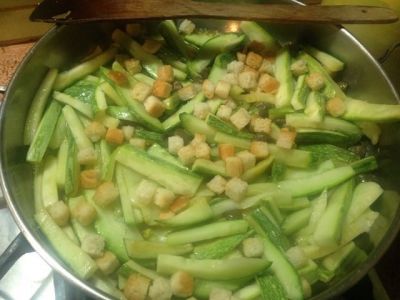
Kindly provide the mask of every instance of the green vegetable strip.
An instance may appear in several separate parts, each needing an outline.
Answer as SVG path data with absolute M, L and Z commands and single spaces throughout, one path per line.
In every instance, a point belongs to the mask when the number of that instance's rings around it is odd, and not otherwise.
M 328 144 L 316 144 L 312 145 L 301 146 L 300 149 L 312 152 L 314 157 L 317 157 L 318 162 L 322 162 L 330 159 L 336 162 L 344 163 L 348 164 L 356 161 L 360 159 L 360 157 L 354 153 L 350 151 L 337 146 L 332 145 Z
M 45 159 L 44 166 L 43 178 L 42 183 L 42 193 L 43 205 L 45 208 L 52 204 L 53 204 L 59 200 L 58 194 L 57 183 L 56 181 L 57 177 L 57 159 L 51 155 L 47 155 Z
M 205 240 L 237 234 L 246 232 L 248 227 L 247 222 L 243 220 L 236 220 L 234 221 L 226 221 L 208 224 L 190 229 L 183 230 L 171 233 L 166 238 L 166 243 L 173 245 L 178 244 L 188 243 Z
M 72 107 L 81 113 L 89 118 L 93 118 L 93 113 L 90 105 L 86 103 L 84 103 L 77 99 L 66 94 L 56 91 L 53 94 L 53 98 L 58 101 L 62 103 L 66 104 Z
M 49 107 L 46 111 L 41 121 L 30 146 L 27 155 L 27 161 L 31 162 L 36 163 L 40 162 L 45 154 L 57 123 L 57 121 L 61 111 L 61 106 L 57 101 L 52 101 Z
M 236 258 L 221 260 L 215 260 L 211 259 L 199 260 L 190 259 L 178 256 L 166 255 L 159 255 L 157 261 L 157 272 L 163 274 L 170 275 L 178 271 L 185 271 L 197 278 L 201 278 L 209 280 L 228 280 L 246 277 L 254 275 L 268 268 L 270 263 L 267 259 L 248 258 Z
M 117 185 L 120 195 L 120 199 L 122 208 L 122 212 L 124 217 L 124 221 L 129 225 L 134 225 L 136 222 L 133 208 L 131 204 L 130 197 L 127 187 L 127 183 L 124 177 L 124 174 L 122 170 L 123 166 L 117 164 L 115 172 Z
M 89 148 L 94 149 L 92 143 L 86 135 L 84 131 L 84 128 L 78 116 L 74 110 L 73 108 L 68 105 L 67 105 L 62 109 L 64 117 L 73 136 L 77 146 L 79 150 L 81 150 Z
M 258 299 L 257 296 L 258 298 L 261 294 L 261 290 L 258 284 L 256 283 L 254 283 L 244 287 L 237 291 L 234 295 L 235 296 L 242 300 L 251 300 Z
M 166 149 L 155 143 L 147 150 L 148 154 L 152 156 L 163 160 L 178 167 L 185 169 L 187 169 L 187 167 L 183 165 L 181 161 L 177 158 L 169 153 Z
M 327 53 L 313 47 L 309 46 L 305 47 L 305 49 L 306 53 L 307 52 L 320 62 L 327 70 L 329 73 L 333 73 L 338 72 L 344 69 L 344 63 L 335 57 Z
M 52 89 L 54 83 L 58 74 L 58 69 L 49 69 L 42 82 L 37 90 L 32 102 L 27 118 L 25 122 L 24 137 L 24 144 L 27 145 L 31 144 L 39 125 L 48 99 Z
M 243 286 L 251 280 L 250 276 L 249 278 L 243 278 L 232 280 L 223 280 L 219 281 L 215 280 L 211 280 L 197 279 L 195 282 L 193 294 L 196 297 L 200 299 L 208 299 L 211 292 L 215 289 L 222 289 L 227 290 L 233 292 L 237 290 Z
M 396 121 L 400 120 L 400 105 L 396 104 L 377 104 L 359 100 L 347 98 L 346 105 L 346 109 L 345 113 L 342 117 L 347 120 L 354 121 L 364 121 L 381 122 Z
M 154 280 L 160 277 L 162 277 L 161 276 L 152 270 L 148 269 L 144 267 L 132 260 L 128 260 L 123 266 L 128 268 L 132 271 L 139 273 L 150 279 Z
M 117 93 L 111 85 L 106 80 L 99 85 L 107 97 L 109 99 L 117 105 L 123 106 L 124 104 L 124 102 L 122 101 Z
M 34 185 L 33 189 L 34 195 L 34 202 L 35 212 L 38 212 L 44 209 L 43 200 L 42 195 L 43 197 L 42 190 L 43 173 L 44 167 L 44 162 L 42 162 L 35 165 L 34 166 Z
M 93 58 L 74 67 L 70 69 L 59 74 L 56 80 L 54 85 L 54 89 L 58 90 L 62 90 L 76 81 L 94 72 L 101 66 L 112 60 L 117 52 L 117 48 L 111 48 L 106 51 Z
M 261 291 L 261 298 L 264 300 L 286 300 L 287 298 L 285 294 L 285 292 L 281 284 L 276 278 L 275 276 L 267 275 L 265 276 L 258 276 L 256 279 Z
M 108 106 L 106 100 L 105 94 L 100 84 L 96 89 L 95 94 L 94 111 L 96 116 L 100 116 L 104 115 L 106 110 Z
M 284 49 L 276 56 L 275 69 L 275 75 L 276 79 L 280 82 L 280 86 L 278 90 L 276 101 L 276 107 L 280 108 L 282 107 L 289 106 L 293 95 L 294 89 L 294 83 L 292 73 L 290 69 L 291 61 L 290 53 L 288 49 Z
M 256 42 L 264 46 L 266 52 L 272 53 L 277 51 L 278 49 L 279 51 L 280 46 L 276 40 L 262 27 L 257 23 L 252 21 L 242 21 L 240 24 L 240 28 L 245 34 L 251 42 Z
M 106 141 L 103 139 L 101 140 L 100 141 L 100 154 L 101 172 L 101 178 L 104 180 L 106 180 L 108 167 L 110 162 L 111 152 L 110 148 Z
M 193 248 L 192 244 L 172 245 L 174 246 L 168 245 L 162 242 L 143 241 L 131 240 L 125 239 L 125 246 L 127 249 L 128 255 L 133 258 L 142 259 L 155 259 L 158 255 L 162 254 L 179 255 L 183 255 L 192 252 Z
M 63 114 L 60 114 L 55 128 L 53 134 L 49 143 L 49 146 L 50 148 L 55 150 L 59 148 L 65 138 L 66 132 L 66 128 L 67 126 Z
M 191 55 L 189 47 L 189 45 L 185 43 L 183 38 L 179 33 L 173 20 L 166 20 L 161 22 L 160 21 L 159 28 L 160 34 L 162 35 L 169 46 L 175 50 L 176 50 L 186 58 L 190 56 Z
M 79 189 L 79 182 L 80 166 L 77 159 L 77 149 L 76 144 L 68 128 L 67 138 L 68 144 L 68 150 L 66 162 L 64 191 L 66 195 L 71 196 L 76 195 Z

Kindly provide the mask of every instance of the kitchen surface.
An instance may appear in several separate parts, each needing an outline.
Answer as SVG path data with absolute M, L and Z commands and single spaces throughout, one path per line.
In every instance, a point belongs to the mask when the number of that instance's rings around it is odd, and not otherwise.
M 28 0 L 2 0 L 0 4 L 0 91 L 4 90 L 11 78 L 18 64 L 40 36 L 44 34 L 53 25 L 37 23 L 33 24 L 28 21 L 28 17 L 36 1 Z M 24 254 L 0 280 L 0 299 L 71 299 L 65 294 L 56 295 L 53 287 L 55 282 L 60 284 L 60 278 L 52 276 L 52 271 L 35 252 Z M 380 25 L 356 25 L 346 26 L 370 51 L 381 63 L 397 89 L 400 93 L 400 21 L 394 24 Z M 373 287 L 376 294 L 375 299 L 400 299 L 400 289 L 399 285 L 400 279 L 399 269 L 400 265 L 400 235 L 398 237 L 376 267 L 369 274 L 369 279 L 365 278 L 360 284 L 346 294 L 342 299 L 372 299 L 367 296 L 372 288 L 370 280 L 374 283 Z M 19 232 L 3 200 L 0 196 L 0 254 L 3 253 Z M 375 5 L 388 5 L 394 9 L 400 14 L 400 0 L 324 0 L 321 4 L 352 4 Z M 312 4 L 321 1 L 307 1 Z M 69 286 L 63 283 L 59 287 Z M 4 96 L 0 93 L 0 99 Z

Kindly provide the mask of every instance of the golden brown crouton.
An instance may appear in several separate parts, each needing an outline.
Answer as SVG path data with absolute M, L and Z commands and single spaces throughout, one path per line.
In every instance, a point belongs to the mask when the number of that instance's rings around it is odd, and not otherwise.
M 122 144 L 124 141 L 124 135 L 122 130 L 117 128 L 109 128 L 107 131 L 105 138 L 106 141 L 111 144 L 118 145 Z
M 261 75 L 258 84 L 260 90 L 266 93 L 270 93 L 274 94 L 277 92 L 280 85 L 279 81 L 277 80 L 273 77 L 266 73 L 265 73 Z
M 150 279 L 147 278 L 137 273 L 136 273 L 129 276 L 128 279 L 125 284 L 124 289 L 124 296 L 125 296 L 127 300 L 145 300 L 147 295 L 150 284 Z
M 85 189 L 91 189 L 96 188 L 99 184 L 99 173 L 97 170 L 93 169 L 87 169 L 89 170 L 85 170 L 81 171 L 80 176 L 80 186 Z
M 119 192 L 118 188 L 114 185 L 114 183 L 110 181 L 106 181 L 101 184 L 101 185 L 97 187 L 96 191 L 93 197 L 94 201 L 99 205 L 103 207 L 109 206 L 117 200 L 119 196 Z
M 247 65 L 252 68 L 257 69 L 260 67 L 263 61 L 263 57 L 260 55 L 252 51 L 248 53 L 246 57 L 246 65 Z
M 158 97 L 163 99 L 169 97 L 172 90 L 172 85 L 169 83 L 165 81 L 157 79 L 154 83 L 152 92 L 154 96 Z
M 163 65 L 159 67 L 157 73 L 157 78 L 160 80 L 172 83 L 174 79 L 174 74 L 173 69 L 171 65 Z
M 218 147 L 219 157 L 223 160 L 224 160 L 228 157 L 231 157 L 235 155 L 235 148 L 233 145 L 229 144 L 219 144 Z
M 161 47 L 162 46 L 161 42 L 160 42 L 156 40 L 150 39 L 146 39 L 143 45 L 142 46 L 143 50 L 147 52 L 148 53 L 153 54 L 157 52 Z

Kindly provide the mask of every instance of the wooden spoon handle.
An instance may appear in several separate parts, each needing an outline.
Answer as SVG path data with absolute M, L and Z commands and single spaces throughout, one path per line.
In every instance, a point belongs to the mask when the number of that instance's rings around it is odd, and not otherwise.
M 331 23 L 335 24 L 374 23 L 388 23 L 397 21 L 398 17 L 393 11 L 387 8 L 367 6 L 306 6 L 271 4 L 238 4 L 202 2 L 185 0 L 98 0 L 57 0 L 44 0 L 31 15 L 31 20 L 62 23 L 72 23 L 111 20 L 134 20 L 180 18 L 205 18 L 236 19 L 240 20 L 247 19 L 280 23 Z

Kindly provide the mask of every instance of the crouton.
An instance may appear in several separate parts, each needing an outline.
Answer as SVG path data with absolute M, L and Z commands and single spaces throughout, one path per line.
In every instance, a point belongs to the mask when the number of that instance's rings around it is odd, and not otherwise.
M 246 54 L 239 52 L 237 52 L 236 55 L 237 60 L 240 62 L 245 63 L 246 59 Z
M 97 161 L 97 156 L 95 151 L 93 148 L 89 147 L 89 148 L 82 149 L 78 151 L 77 157 L 79 164 L 84 165 L 92 165 L 96 163 Z
M 221 288 L 216 287 L 212 288 L 210 293 L 209 296 L 209 300 L 231 300 L 232 294 L 232 292 L 228 290 Z
M 95 258 L 97 258 L 103 256 L 103 254 L 105 246 L 105 241 L 103 237 L 97 234 L 91 233 L 87 233 L 84 237 L 81 242 L 81 246 L 82 250 L 91 256 Z
M 207 79 L 205 80 L 204 80 L 202 85 L 202 89 L 204 96 L 208 99 L 212 99 L 214 96 L 215 87 L 213 82 Z
M 93 121 L 89 123 L 89 124 L 85 129 L 85 133 L 92 142 L 96 142 L 103 138 L 104 137 L 106 133 L 106 129 L 102 123 L 95 121 Z
M 249 123 L 251 119 L 251 117 L 247 110 L 243 108 L 241 108 L 237 111 L 232 115 L 231 114 L 230 120 L 236 128 L 240 130 L 247 126 Z
M 225 74 L 222 78 L 222 81 L 229 83 L 231 85 L 238 85 L 238 74 L 236 73 L 229 73 Z
M 315 91 L 321 90 L 325 85 L 325 80 L 322 74 L 317 72 L 313 72 L 306 77 L 306 82 L 307 84 L 310 88 L 311 89 Z
M 152 87 L 142 82 L 139 82 L 135 84 L 131 92 L 131 94 L 132 98 L 141 102 L 142 102 L 150 95 L 152 91 Z
M 241 61 L 235 60 L 231 62 L 227 65 L 227 70 L 228 72 L 237 74 L 241 72 L 242 71 L 244 67 L 244 63 Z
M 158 97 L 163 99 L 169 97 L 172 90 L 172 85 L 169 83 L 165 81 L 157 79 L 154 83 L 152 92 L 154 96 Z
M 295 143 L 296 133 L 295 131 L 291 131 L 287 128 L 282 128 L 278 137 L 277 142 L 276 140 L 276 145 L 282 148 L 289 149 L 291 149 Z
M 239 157 L 233 156 L 232 157 L 228 157 L 225 159 L 226 173 L 229 177 L 240 177 L 242 174 L 244 170 L 242 161 Z
M 224 160 L 229 157 L 231 157 L 235 155 L 235 148 L 233 145 L 229 144 L 220 144 L 218 145 L 218 149 L 219 157 L 223 160 Z
M 194 287 L 194 280 L 192 276 L 188 273 L 184 271 L 177 271 L 172 275 L 170 280 L 172 292 L 174 296 L 181 297 L 189 297 L 192 295 Z
M 183 147 L 178 151 L 178 156 L 181 161 L 184 165 L 189 165 L 193 163 L 196 157 L 196 151 L 194 146 L 192 145 L 188 145 Z
M 175 194 L 171 191 L 168 190 L 164 188 L 157 188 L 154 197 L 154 204 L 163 209 L 164 209 L 170 206 L 175 199 Z
M 224 193 L 226 184 L 227 182 L 222 176 L 218 175 L 217 175 L 211 179 L 207 184 L 208 189 L 209 189 L 215 193 L 217 194 L 221 194 Z
M 159 67 L 157 73 L 157 78 L 160 80 L 165 81 L 170 83 L 173 82 L 174 78 L 174 74 L 173 69 L 171 65 L 163 65 Z
M 63 201 L 57 201 L 47 207 L 47 210 L 52 219 L 54 220 L 56 224 L 62 227 L 68 224 L 68 223 L 70 216 L 69 208 L 67 206 Z
M 326 102 L 326 109 L 329 114 L 334 117 L 339 117 L 343 115 L 345 113 L 346 109 L 346 104 L 344 100 L 342 98 L 338 97 L 333 97 Z
M 118 127 L 121 121 L 113 117 L 106 115 L 101 118 L 101 120 L 102 124 L 107 128 L 113 128 L 113 129 Z
M 105 251 L 103 255 L 95 260 L 96 263 L 99 269 L 103 274 L 108 275 L 112 274 L 118 268 L 120 264 L 117 258 L 113 253 L 109 251 Z
M 249 238 L 245 239 L 242 243 L 242 249 L 244 256 L 252 258 L 261 257 L 264 253 L 264 244 L 261 238 L 253 237 L 253 238 Z
M 255 155 L 255 156 L 257 159 L 261 159 L 266 158 L 269 154 L 269 150 L 268 145 L 266 142 L 258 141 L 253 141 L 251 144 L 250 148 L 250 152 Z
M 156 277 L 158 278 L 154 279 L 149 289 L 149 291 L 148 295 L 150 299 L 151 300 L 170 300 L 172 296 L 172 291 L 169 280 L 166 279 L 161 277 Z
M 156 118 L 160 117 L 164 112 L 165 110 L 165 104 L 158 98 L 152 95 L 151 94 L 144 102 L 144 106 L 146 111 L 152 116 Z
M 225 187 L 225 195 L 231 199 L 238 202 L 239 201 L 245 197 L 248 185 L 247 182 L 244 181 L 236 177 L 234 177 L 228 181 Z
M 292 72 L 295 76 L 299 76 L 307 73 L 308 71 L 308 67 L 306 61 L 299 59 L 292 63 L 290 68 Z
M 89 170 L 84 170 L 80 172 L 80 186 L 85 189 L 93 189 L 97 187 L 100 183 L 100 178 L 98 170 L 94 169 L 87 169 Z
M 124 135 L 122 130 L 117 128 L 108 128 L 105 138 L 106 141 L 111 144 L 115 145 L 119 145 L 123 144 L 124 140 Z
M 122 126 L 123 136 L 124 134 L 124 139 L 128 141 L 133 137 L 135 130 L 135 128 L 134 127 L 130 125 L 125 125 L 127 126 Z
M 117 200 L 119 196 L 119 192 L 118 188 L 114 185 L 114 183 L 110 181 L 106 181 L 97 187 L 96 191 L 93 197 L 94 201 L 99 205 L 103 207 L 104 207 L 108 206 L 112 204 Z
M 76 205 L 71 209 L 71 213 L 72 217 L 78 221 L 81 225 L 86 226 L 87 226 L 93 223 L 93 222 L 96 218 L 97 214 L 96 209 L 82 197 L 82 199 L 78 201 Z
M 266 73 L 271 75 L 274 74 L 274 58 L 270 58 L 266 59 L 264 58 L 262 63 L 259 69 L 257 70 L 261 73 Z
M 270 133 L 271 129 L 271 125 L 272 121 L 270 119 L 266 118 L 252 118 L 251 121 L 250 125 L 252 130 L 255 132 L 260 133 L 266 133 L 266 134 Z
M 206 142 L 206 136 L 204 134 L 196 133 L 194 136 L 194 137 L 190 143 L 193 146 L 197 146 L 199 144 Z
M 124 66 L 128 72 L 129 73 L 132 75 L 139 73 L 142 71 L 142 68 L 139 60 L 135 59 L 126 59 L 128 60 L 124 60 Z
M 118 71 L 111 70 L 107 72 L 107 77 L 113 81 L 116 85 L 120 86 L 124 86 L 128 84 L 128 80 L 125 74 L 119 71 Z
M 280 85 L 279 81 L 270 75 L 266 73 L 265 73 L 261 75 L 258 84 L 258 86 L 262 92 L 274 94 L 277 92 Z
M 189 84 L 185 86 L 177 91 L 178 97 L 183 101 L 187 101 L 193 98 L 197 93 L 195 86 L 193 84 Z
M 217 82 L 215 89 L 215 96 L 219 97 L 220 98 L 224 99 L 228 98 L 231 87 L 231 84 L 222 80 L 221 80 Z
M 153 202 L 153 199 L 157 189 L 157 184 L 151 181 L 144 179 L 139 183 L 139 184 L 136 190 L 136 194 L 140 203 L 144 205 L 148 205 Z
M 237 104 L 232 100 L 226 100 L 225 103 L 225 105 L 229 107 L 233 110 L 237 107 Z
M 249 170 L 247 169 L 253 168 L 256 164 L 256 159 L 255 155 L 246 150 L 239 152 L 235 155 L 240 158 L 242 162 L 244 171 Z
M 175 213 L 169 210 L 162 210 L 164 211 L 160 211 L 159 215 L 158 220 L 163 221 L 163 220 L 167 220 L 173 217 L 174 215 L 175 217 Z
M 189 205 L 189 201 L 188 197 L 184 196 L 179 196 L 181 197 L 176 198 L 170 206 L 169 209 L 172 212 L 176 214 L 177 213 L 178 213 L 184 209 Z
M 150 39 L 146 39 L 142 47 L 144 51 L 151 54 L 155 54 L 161 48 L 162 44 L 161 42 L 156 40 Z
M 194 108 L 194 116 L 198 118 L 203 120 L 206 119 L 206 118 L 211 111 L 209 104 L 206 102 L 198 102 L 200 103 L 195 103 Z
M 219 107 L 216 115 L 220 118 L 224 120 L 229 120 L 230 116 L 232 115 L 233 109 L 227 105 L 223 105 L 219 106 Z
M 150 279 L 141 275 L 137 273 L 134 273 L 129 276 L 126 282 L 123 290 L 124 296 L 125 296 L 127 300 L 145 300 L 147 296 L 148 291 L 150 284 Z
M 131 36 L 136 37 L 140 35 L 143 31 L 142 25 L 137 23 L 133 23 L 131 24 L 127 24 L 126 27 L 126 32 Z
M 173 136 L 168 137 L 168 151 L 172 154 L 177 154 L 180 149 L 184 146 L 184 141 L 182 137 L 177 135 Z
M 185 34 L 190 34 L 194 31 L 196 26 L 195 25 L 191 20 L 185 19 L 179 24 L 179 31 Z
M 286 250 L 286 255 L 289 260 L 296 269 L 299 269 L 303 267 L 307 264 L 308 260 L 308 258 L 302 248 L 298 246 L 294 246 Z
M 195 157 L 198 158 L 206 159 L 210 159 L 211 150 L 210 147 L 207 143 L 203 142 L 204 143 L 200 143 L 195 146 L 194 145 L 195 151 Z
M 136 147 L 141 149 L 145 149 L 146 147 L 146 140 L 141 138 L 132 138 L 129 140 L 129 144 L 130 144 Z
M 238 78 L 239 86 L 244 89 L 248 90 L 253 89 L 257 86 L 257 79 L 258 77 L 257 72 L 255 72 L 247 70 L 248 71 L 241 71 L 243 72 L 239 73 Z
M 247 55 L 246 58 L 246 62 L 245 60 L 246 65 L 254 69 L 259 69 L 263 61 L 263 57 L 260 55 L 254 52 L 250 51 Z

